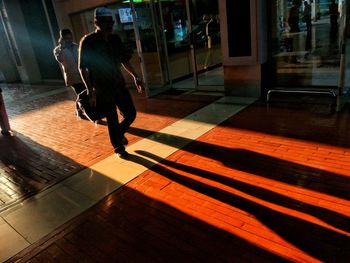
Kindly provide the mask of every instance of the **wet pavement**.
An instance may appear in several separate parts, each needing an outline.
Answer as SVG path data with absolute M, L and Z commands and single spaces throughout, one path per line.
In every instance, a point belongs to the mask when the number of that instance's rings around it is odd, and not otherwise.
M 242 110 L 232 111 L 232 115 L 220 124 L 203 131 L 192 139 L 179 132 L 185 125 L 194 126 L 200 122 L 182 121 L 185 116 L 196 111 L 195 117 L 208 115 L 208 111 L 200 109 L 207 104 L 219 115 L 239 104 L 239 100 L 231 104 L 220 101 L 210 104 L 218 97 L 190 94 L 177 96 L 163 95 L 147 100 L 134 96 L 139 114 L 128 136 L 133 152 L 131 159 L 120 165 L 134 164 L 140 172 L 135 178 L 80 214 L 31 244 L 21 252 L 11 258 L 8 262 L 285 262 L 347 262 L 350 254 L 350 114 L 349 104 L 341 113 L 335 114 L 325 105 L 294 103 L 274 103 L 267 107 L 264 103 L 256 102 Z M 106 127 L 78 120 L 71 114 L 74 103 L 69 98 L 71 91 L 54 95 L 55 105 L 40 107 L 36 101 L 32 111 L 16 114 L 9 110 L 17 136 L 19 151 L 30 152 L 19 159 L 16 152 L 1 158 L 5 172 L 11 166 L 2 160 L 12 155 L 13 165 L 32 167 L 39 158 L 43 157 L 42 178 L 47 176 L 46 169 L 51 160 L 57 169 L 50 168 L 59 175 L 44 185 L 48 186 L 89 165 L 97 171 L 98 167 L 90 164 L 105 160 L 113 167 L 117 161 L 109 156 L 113 153 L 108 141 Z M 165 155 L 157 148 L 142 149 L 138 143 L 149 143 L 150 140 L 173 148 L 170 155 Z M 1 138 L 1 143 L 6 142 L 14 138 Z M 209 121 L 200 124 L 204 127 L 210 125 Z M 178 131 L 171 134 L 163 129 Z M 118 173 L 112 168 L 109 173 Z M 226 108 L 220 108 L 224 103 Z

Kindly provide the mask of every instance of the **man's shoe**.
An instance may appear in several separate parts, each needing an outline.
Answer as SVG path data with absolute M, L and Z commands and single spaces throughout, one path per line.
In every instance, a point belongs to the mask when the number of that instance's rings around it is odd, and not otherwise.
M 117 154 L 119 158 L 124 159 L 130 158 L 128 157 L 130 156 L 129 153 L 125 150 L 121 150 L 123 151 L 117 152 L 115 153 Z
M 83 110 L 79 109 L 80 110 L 75 110 L 75 116 L 80 119 L 87 120 L 89 119 L 86 117 L 86 115 Z
M 78 115 L 78 119 L 79 118 L 83 120 L 89 120 L 86 116 L 86 115 L 82 113 Z
M 96 124 L 103 125 L 107 125 L 107 121 L 105 121 L 101 119 L 98 119 L 93 122 Z
M 126 137 L 124 136 L 122 140 L 122 144 L 124 145 L 128 145 L 129 142 L 128 141 Z

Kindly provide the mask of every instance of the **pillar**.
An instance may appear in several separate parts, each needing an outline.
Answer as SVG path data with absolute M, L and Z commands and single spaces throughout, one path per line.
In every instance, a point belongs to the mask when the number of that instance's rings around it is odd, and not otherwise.
M 262 75 L 264 63 L 267 61 L 267 37 L 266 4 L 266 0 L 249 0 L 241 1 L 219 0 L 219 9 L 221 28 L 222 28 L 221 35 L 224 73 L 225 87 L 225 91 L 226 95 L 241 96 L 260 97 L 262 85 Z

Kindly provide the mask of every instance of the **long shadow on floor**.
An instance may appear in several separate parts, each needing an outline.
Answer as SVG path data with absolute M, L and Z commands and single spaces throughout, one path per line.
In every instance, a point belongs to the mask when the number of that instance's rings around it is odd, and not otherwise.
M 261 187 L 250 184 L 213 172 L 171 161 L 164 159 L 145 151 L 137 151 L 139 154 L 152 159 L 157 162 L 160 162 L 165 165 L 199 177 L 209 179 L 243 192 L 259 199 L 263 201 L 267 201 L 273 204 L 292 209 L 310 215 L 319 219 L 338 229 L 349 232 L 350 234 L 350 218 L 346 216 L 328 209 L 312 205 L 286 196 Z
M 235 262 L 240 261 L 245 262 L 261 260 L 259 262 L 284 262 L 282 258 L 254 245 L 247 241 L 186 214 L 163 203 L 147 197 L 136 191 L 128 189 L 126 195 L 115 201 L 114 206 L 107 209 L 106 214 L 101 221 L 99 217 L 99 223 L 103 226 L 109 221 L 112 230 L 113 242 L 122 243 L 127 252 L 132 247 L 133 254 L 129 257 L 135 262 Z M 106 234 L 107 241 L 112 234 L 108 231 Z M 76 234 L 79 235 L 85 233 L 84 228 Z M 100 228 L 95 231 L 99 232 Z
M 278 255 L 251 242 L 228 232 L 211 224 L 196 218 L 155 199 L 149 197 L 128 187 L 123 187 L 116 191 L 87 212 L 69 224 L 69 226 L 44 245 L 38 244 L 40 253 L 36 254 L 28 254 L 24 257 L 12 258 L 10 262 L 26 262 L 34 258 L 41 262 L 48 262 L 54 259 L 55 262 L 157 262 L 199 262 L 287 262 L 286 258 L 291 259 L 290 255 L 283 255 L 283 252 Z M 15 261 L 20 258 L 24 259 L 21 261 Z
M 69 226 L 74 230 L 58 241 L 59 245 L 46 250 L 47 246 L 38 247 L 34 250 L 26 250 L 26 257 L 30 257 L 31 253 L 40 251 L 36 258 L 46 262 L 53 251 L 52 260 L 58 261 L 57 251 L 62 252 L 62 262 L 68 262 L 66 255 L 70 252 L 73 260 L 79 260 L 83 258 L 90 262 L 91 258 L 99 262 L 109 262 L 113 259 L 119 262 L 125 258 L 124 262 L 169 262 L 202 262 L 206 261 L 215 262 L 247 261 L 272 262 L 282 262 L 286 260 L 235 235 L 210 224 L 197 219 L 154 199 L 148 198 L 135 191 L 131 191 L 132 200 L 128 200 L 124 203 L 117 201 L 113 207 L 100 213 L 91 212 L 95 217 L 93 224 L 86 223 L 79 227 Z M 68 158 L 50 149 L 36 143 L 29 138 L 17 133 L 17 137 L 0 137 L 0 162 L 7 167 L 12 167 L 14 173 L 10 174 L 11 180 L 17 180 L 18 185 L 23 187 L 21 198 L 27 197 L 53 184 L 55 180 L 61 179 L 54 176 L 61 173 L 65 175 L 78 165 Z M 117 215 L 109 214 L 113 210 L 122 213 Z M 50 177 L 49 170 L 57 172 Z M 110 204 L 111 198 L 107 197 L 106 202 Z M 26 185 L 28 185 L 30 191 L 26 192 Z M 131 211 L 124 215 L 123 211 Z M 44 169 L 39 172 L 38 167 Z M 42 241 L 46 244 L 47 238 Z M 126 197 L 121 195 L 121 199 Z M 108 224 L 113 227 L 108 228 Z M 127 253 L 127 257 L 122 257 Z M 18 257 L 23 257 L 23 253 Z
M 140 136 L 168 145 L 177 147 L 192 143 L 184 149 L 188 152 L 222 162 L 226 167 L 257 175 L 277 181 L 327 194 L 345 199 L 350 201 L 350 178 L 346 176 L 307 166 L 298 164 L 255 152 L 242 149 L 235 149 L 214 145 L 208 143 L 191 140 L 183 137 L 140 129 L 135 128 L 131 128 L 130 133 Z
M 163 176 L 173 181 L 214 199 L 218 200 L 229 205 L 247 212 L 254 216 L 277 234 L 300 249 L 318 259 L 327 262 L 345 262 L 350 256 L 350 239 L 348 235 L 338 233 L 334 231 L 300 218 L 288 215 L 229 192 L 193 179 L 188 176 L 177 173 L 165 167 L 162 164 L 168 165 L 172 162 L 166 161 L 158 165 L 141 157 L 132 155 L 130 160 L 145 166 L 154 172 Z M 242 183 L 232 180 L 232 182 L 225 182 L 222 178 L 218 179 L 219 175 L 208 172 L 202 175 L 202 171 L 190 169 L 190 173 L 195 171 L 195 175 L 206 177 L 233 186 L 239 190 L 244 190 L 248 194 L 254 195 L 257 191 L 261 193 L 256 196 L 261 198 L 263 191 L 261 189 L 248 187 Z M 176 162 L 170 165 L 179 170 L 183 169 L 188 172 L 188 167 L 179 166 Z M 159 160 L 160 158 L 143 151 L 144 155 Z M 337 220 L 346 221 L 346 217 L 342 218 L 334 212 L 333 217 L 337 217 Z M 280 204 L 285 202 L 292 203 L 292 199 L 284 198 Z M 282 196 L 275 193 L 274 202 Z M 316 209 L 310 205 L 305 212 L 309 209 L 316 211 Z M 269 198 L 271 202 L 271 192 L 268 192 Z M 316 216 L 321 214 L 318 211 Z M 295 206 L 290 207 L 295 209 Z

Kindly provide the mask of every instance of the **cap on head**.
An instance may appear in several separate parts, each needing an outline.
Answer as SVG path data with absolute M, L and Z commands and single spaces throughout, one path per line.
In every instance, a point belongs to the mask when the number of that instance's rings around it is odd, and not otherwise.
M 96 8 L 94 12 L 94 16 L 95 18 L 102 17 L 113 17 L 113 14 L 111 10 L 105 7 L 100 7 Z
M 60 37 L 63 37 L 69 34 L 72 34 L 72 31 L 69 29 L 65 28 L 65 29 L 60 30 Z

